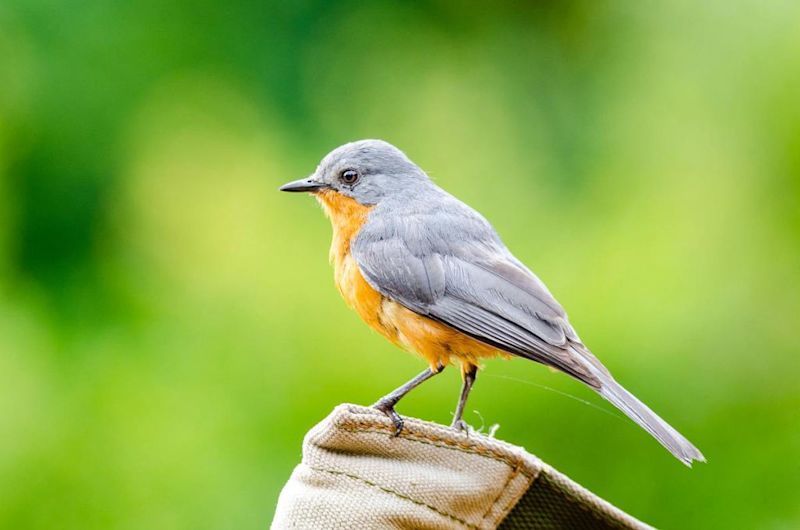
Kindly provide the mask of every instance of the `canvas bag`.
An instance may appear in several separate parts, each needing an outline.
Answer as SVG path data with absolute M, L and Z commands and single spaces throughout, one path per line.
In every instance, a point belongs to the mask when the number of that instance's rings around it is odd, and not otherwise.
M 523 449 L 477 433 L 464 434 L 447 427 L 411 418 L 405 418 L 405 428 L 399 437 L 392 437 L 394 427 L 386 416 L 371 408 L 346 404 L 336 407 L 330 415 L 309 431 L 304 440 L 302 461 L 295 469 L 280 495 L 272 528 L 331 529 L 495 529 L 604 529 L 609 528 L 642 529 L 651 527 L 626 514 L 569 479 Z

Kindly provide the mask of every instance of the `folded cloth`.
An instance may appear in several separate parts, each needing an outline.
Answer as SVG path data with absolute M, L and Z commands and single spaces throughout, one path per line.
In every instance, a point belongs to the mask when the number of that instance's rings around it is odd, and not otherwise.
M 420 529 L 540 529 L 642 529 L 651 527 L 626 514 L 569 479 L 523 449 L 493 438 L 473 432 L 466 434 L 444 426 L 405 417 L 405 426 L 399 438 L 392 436 L 394 427 L 387 417 L 374 409 L 343 403 L 309 432 L 304 439 L 302 461 L 295 469 L 280 495 L 272 528 L 345 529 L 383 529 L 387 528 Z

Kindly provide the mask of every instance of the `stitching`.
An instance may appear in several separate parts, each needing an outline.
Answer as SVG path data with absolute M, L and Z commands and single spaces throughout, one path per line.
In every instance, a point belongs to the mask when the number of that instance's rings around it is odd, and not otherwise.
M 361 482 L 404 500 L 409 501 L 417 505 L 426 507 L 437 513 L 461 524 L 469 528 L 478 529 L 476 525 L 471 524 L 466 521 L 448 513 L 440 510 L 433 506 L 400 493 L 394 490 L 385 487 L 358 476 L 343 472 L 309 465 L 308 467 L 313 470 L 339 476 L 344 476 Z
M 496 520 L 501 521 L 508 515 L 511 510 L 521 499 L 530 489 L 538 478 L 540 478 L 541 474 L 534 477 L 528 477 L 528 484 L 525 488 L 521 488 L 521 491 L 509 501 L 507 505 L 500 511 L 500 517 Z
M 451 449 L 470 454 L 478 454 L 506 464 L 512 469 L 519 469 L 519 472 L 530 479 L 534 477 L 531 474 L 520 468 L 520 462 L 511 459 L 493 450 L 474 445 L 468 445 L 443 438 L 434 436 L 422 435 L 410 429 L 406 426 L 401 435 L 402 439 L 443 448 Z M 366 422 L 358 422 L 363 426 L 369 428 L 360 428 L 343 425 L 338 426 L 343 430 L 354 433 L 363 432 L 369 432 L 379 434 L 392 434 L 383 424 Z M 424 436 L 424 438 L 418 438 L 418 436 Z
M 482 522 L 484 522 L 492 511 L 495 506 L 499 501 L 503 494 L 506 490 L 511 482 L 520 472 L 520 466 L 518 465 L 510 472 L 508 478 L 504 484 L 495 498 L 484 513 L 481 519 Z
M 441 448 L 450 449 L 469 454 L 477 454 L 481 456 L 487 457 L 493 460 L 504 463 L 512 469 L 517 468 L 517 463 L 492 451 L 476 446 L 465 445 L 445 439 L 434 437 L 419 438 L 411 437 L 417 433 L 408 432 L 407 426 L 403 431 L 401 438 L 405 440 Z M 374 429 L 353 429 L 342 427 L 342 430 L 354 433 L 360 432 L 382 434 L 391 434 L 391 431 L 384 429 L 372 430 Z M 531 479 L 531 474 L 520 469 L 520 473 Z M 434 442 L 442 442 L 440 444 Z

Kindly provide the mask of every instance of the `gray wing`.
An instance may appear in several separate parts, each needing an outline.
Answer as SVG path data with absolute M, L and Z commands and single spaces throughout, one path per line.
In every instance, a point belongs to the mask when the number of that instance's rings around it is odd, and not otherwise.
M 693 460 L 705 461 L 701 452 L 672 427 L 616 382 L 602 365 L 581 342 L 570 325 L 564 311 L 537 277 L 510 254 L 488 223 L 481 216 L 453 198 L 442 192 L 436 197 L 375 208 L 356 239 L 351 250 L 365 279 L 383 295 L 409 308 L 507 352 L 555 367 L 586 383 L 645 429 L 678 458 L 689 466 Z
M 507 352 L 555 367 L 596 388 L 601 386 L 595 371 L 607 372 L 583 345 L 568 321 L 565 312 L 540 280 L 510 253 L 484 218 L 456 199 L 448 197 L 441 200 L 437 207 L 421 211 L 408 211 L 401 215 L 377 208 L 354 242 L 352 252 L 365 279 L 383 295 L 418 313 L 439 321 L 477 339 Z

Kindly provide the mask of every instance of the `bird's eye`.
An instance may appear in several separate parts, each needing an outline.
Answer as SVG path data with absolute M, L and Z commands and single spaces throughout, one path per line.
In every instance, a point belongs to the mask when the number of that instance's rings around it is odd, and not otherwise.
M 358 180 L 359 176 L 357 171 L 352 169 L 343 170 L 340 176 L 340 180 L 344 183 L 350 185 L 354 184 Z

